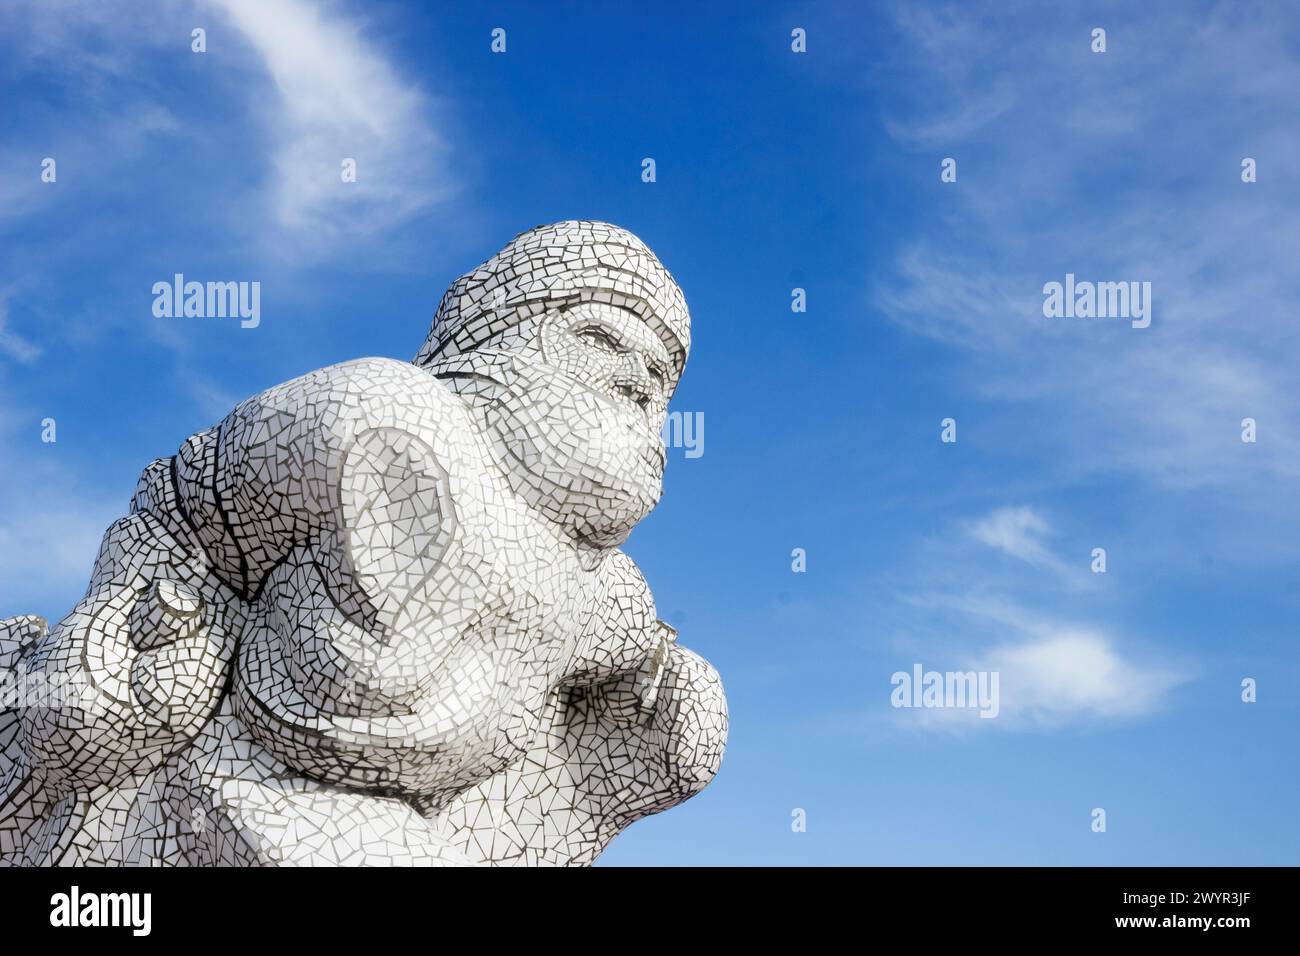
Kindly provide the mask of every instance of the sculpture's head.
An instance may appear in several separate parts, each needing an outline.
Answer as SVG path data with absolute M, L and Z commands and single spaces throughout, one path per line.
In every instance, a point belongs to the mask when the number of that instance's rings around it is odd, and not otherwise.
M 690 343 L 690 318 L 680 288 L 648 247 L 629 231 L 598 221 L 565 221 L 522 232 L 496 255 L 455 281 L 442 299 L 424 346 L 414 360 L 457 391 L 480 416 L 503 472 L 524 499 L 584 543 L 601 549 L 618 545 L 657 502 L 661 493 L 665 451 L 660 435 L 670 399 L 684 368 Z

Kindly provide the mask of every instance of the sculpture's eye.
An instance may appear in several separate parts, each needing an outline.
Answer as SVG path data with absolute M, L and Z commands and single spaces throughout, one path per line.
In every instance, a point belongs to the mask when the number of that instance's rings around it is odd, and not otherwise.
M 655 382 L 660 391 L 663 391 L 666 386 L 666 374 L 662 367 L 655 364 L 648 365 L 648 371 L 651 377 Z
M 578 337 L 593 346 L 609 353 L 614 353 L 618 351 L 618 344 L 611 335 L 599 327 L 591 326 L 577 332 Z

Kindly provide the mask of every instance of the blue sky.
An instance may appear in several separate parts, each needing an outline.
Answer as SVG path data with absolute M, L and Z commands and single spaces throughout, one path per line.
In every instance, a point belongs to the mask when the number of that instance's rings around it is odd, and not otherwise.
M 250 2 L 17 2 L 0 10 L 0 613 L 63 616 L 83 591 L 100 533 L 126 506 L 138 472 L 248 395 L 326 364 L 367 355 L 413 357 L 445 286 L 525 227 L 565 218 L 604 218 L 641 234 L 678 278 L 693 313 L 694 348 L 673 408 L 706 416 L 704 455 L 670 454 L 665 499 L 628 543 L 682 641 L 716 664 L 727 684 L 733 731 L 721 774 L 701 797 L 625 832 L 602 863 L 1299 864 L 1300 570 L 1300 343 L 1295 312 L 1300 282 L 1300 15 L 1289 5 L 992 3 L 662 5 L 619 12 L 601 5 Z M 1003 676 L 998 719 L 890 707 L 890 675 L 919 663 L 933 670 L 995 669 Z M 152 317 L 151 285 L 174 275 L 262 282 L 262 324 Z M 1152 282 L 1153 322 L 1043 318 L 1042 285 L 1065 277 Z M 359 159 L 356 188 L 337 186 L 341 156 Z M 1107 549 L 1107 574 L 1090 573 L 1092 548 Z M 807 289 L 808 312 L 790 312 L 791 288 Z M 207 29 L 207 54 L 189 51 L 193 27 Z M 507 30 L 507 53 L 489 52 L 492 28 Z M 57 183 L 40 182 L 42 158 L 57 159 Z M 1240 701 L 1242 678 L 1258 680 L 1258 702 Z M 943 418 L 957 420 L 957 443 L 940 443 Z M 45 417 L 57 419 L 58 443 L 40 442 Z M 1090 52 L 1092 28 L 1107 30 L 1107 52 Z M 957 182 L 939 181 L 944 157 L 957 159 Z M 1258 182 L 1241 182 L 1242 158 L 1257 160 Z M 807 572 L 791 572 L 791 549 L 807 549 Z M 807 30 L 807 53 L 791 52 L 793 28 Z M 641 182 L 642 158 L 656 159 L 657 182 Z M 1257 442 L 1240 441 L 1244 417 L 1257 420 Z M 1107 810 L 1107 833 L 1091 832 L 1095 807 Z M 793 809 L 806 811 L 807 832 L 791 831 Z

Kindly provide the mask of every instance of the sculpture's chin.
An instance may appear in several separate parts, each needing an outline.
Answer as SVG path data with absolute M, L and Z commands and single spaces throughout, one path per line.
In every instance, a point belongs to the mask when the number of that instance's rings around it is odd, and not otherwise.
M 570 379 L 558 377 L 538 388 L 527 403 L 498 400 L 483 410 L 495 446 L 494 454 L 514 493 L 534 512 L 566 528 L 575 539 L 602 547 L 618 546 L 655 506 L 661 495 L 664 460 L 663 443 L 638 409 L 575 385 Z
M 572 506 L 567 523 L 571 528 L 575 537 L 585 545 L 603 549 L 618 547 L 626 541 L 634 527 L 651 512 L 658 502 L 661 486 L 658 481 L 648 479 L 644 481 L 629 481 L 608 488 L 608 500 L 618 504 L 606 511 Z

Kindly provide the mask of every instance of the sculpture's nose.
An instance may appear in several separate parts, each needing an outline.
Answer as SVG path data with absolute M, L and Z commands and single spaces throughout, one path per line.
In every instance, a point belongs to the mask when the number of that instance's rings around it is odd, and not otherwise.
M 643 410 L 648 408 L 654 395 L 654 383 L 644 358 L 634 350 L 623 354 L 615 380 L 615 389 L 618 394 L 629 399 Z

